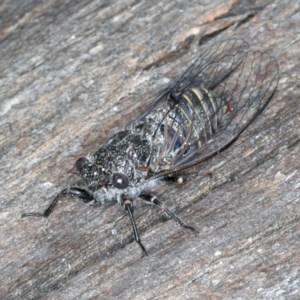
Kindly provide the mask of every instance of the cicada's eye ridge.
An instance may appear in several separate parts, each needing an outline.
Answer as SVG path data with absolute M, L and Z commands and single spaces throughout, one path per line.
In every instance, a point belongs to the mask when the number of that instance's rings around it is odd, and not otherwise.
M 129 180 L 127 176 L 121 173 L 115 173 L 113 176 L 113 186 L 119 189 L 123 189 L 127 188 L 129 184 Z

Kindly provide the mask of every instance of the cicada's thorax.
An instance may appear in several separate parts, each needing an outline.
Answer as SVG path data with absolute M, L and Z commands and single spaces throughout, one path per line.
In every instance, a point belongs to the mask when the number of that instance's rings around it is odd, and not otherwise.
M 151 146 L 149 140 L 140 134 L 129 129 L 126 129 L 115 134 L 94 154 L 92 159 L 95 165 L 100 172 L 105 172 L 107 175 L 107 180 L 110 184 L 116 174 L 122 174 L 127 177 L 129 186 L 134 186 L 147 176 L 145 167 L 149 158 L 151 151 Z

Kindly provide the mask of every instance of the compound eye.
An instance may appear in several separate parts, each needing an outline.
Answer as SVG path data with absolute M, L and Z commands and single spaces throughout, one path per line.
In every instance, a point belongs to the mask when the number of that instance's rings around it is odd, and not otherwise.
M 76 161 L 75 166 L 76 167 L 77 171 L 81 173 L 82 170 L 84 166 L 88 163 L 89 163 L 89 160 L 87 158 L 83 157 L 82 157 Z
M 113 186 L 119 189 L 124 189 L 128 186 L 129 182 L 129 180 L 127 176 L 121 173 L 115 173 L 113 176 Z

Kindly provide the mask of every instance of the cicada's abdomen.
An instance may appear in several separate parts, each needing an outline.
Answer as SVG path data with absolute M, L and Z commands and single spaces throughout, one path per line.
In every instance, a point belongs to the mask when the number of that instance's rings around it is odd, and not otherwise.
M 189 141 L 187 147 L 193 144 L 197 145 L 200 147 L 211 139 L 217 129 L 221 112 L 219 102 L 217 99 L 212 96 L 206 88 L 200 86 L 187 89 L 185 92 L 170 100 L 170 104 L 173 110 L 169 115 L 172 120 L 173 128 L 174 129 L 181 131 L 181 133 L 178 132 L 181 141 L 185 142 Z
M 165 167 L 172 164 L 177 158 L 182 156 L 189 151 L 194 151 L 200 148 L 211 140 L 218 128 L 222 111 L 220 99 L 214 97 L 205 87 L 200 86 L 198 87 L 192 87 L 177 95 L 169 95 L 167 109 L 164 113 L 163 121 L 161 122 L 155 135 L 154 141 L 164 141 L 160 143 L 156 143 L 155 150 L 152 155 L 151 168 L 157 172 Z M 158 168 L 158 162 L 160 165 Z

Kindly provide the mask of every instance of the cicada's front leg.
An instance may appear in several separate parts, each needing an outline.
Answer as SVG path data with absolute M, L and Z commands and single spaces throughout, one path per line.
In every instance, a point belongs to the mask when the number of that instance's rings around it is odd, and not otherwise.
M 52 212 L 57 203 L 63 198 L 64 198 L 69 195 L 70 195 L 79 199 L 83 202 L 86 203 L 90 202 L 94 200 L 95 200 L 93 194 L 86 190 L 76 187 L 71 187 L 63 190 L 57 195 L 48 207 L 43 213 L 33 212 L 24 213 L 21 217 L 32 217 L 30 216 L 37 217 L 48 217 Z

